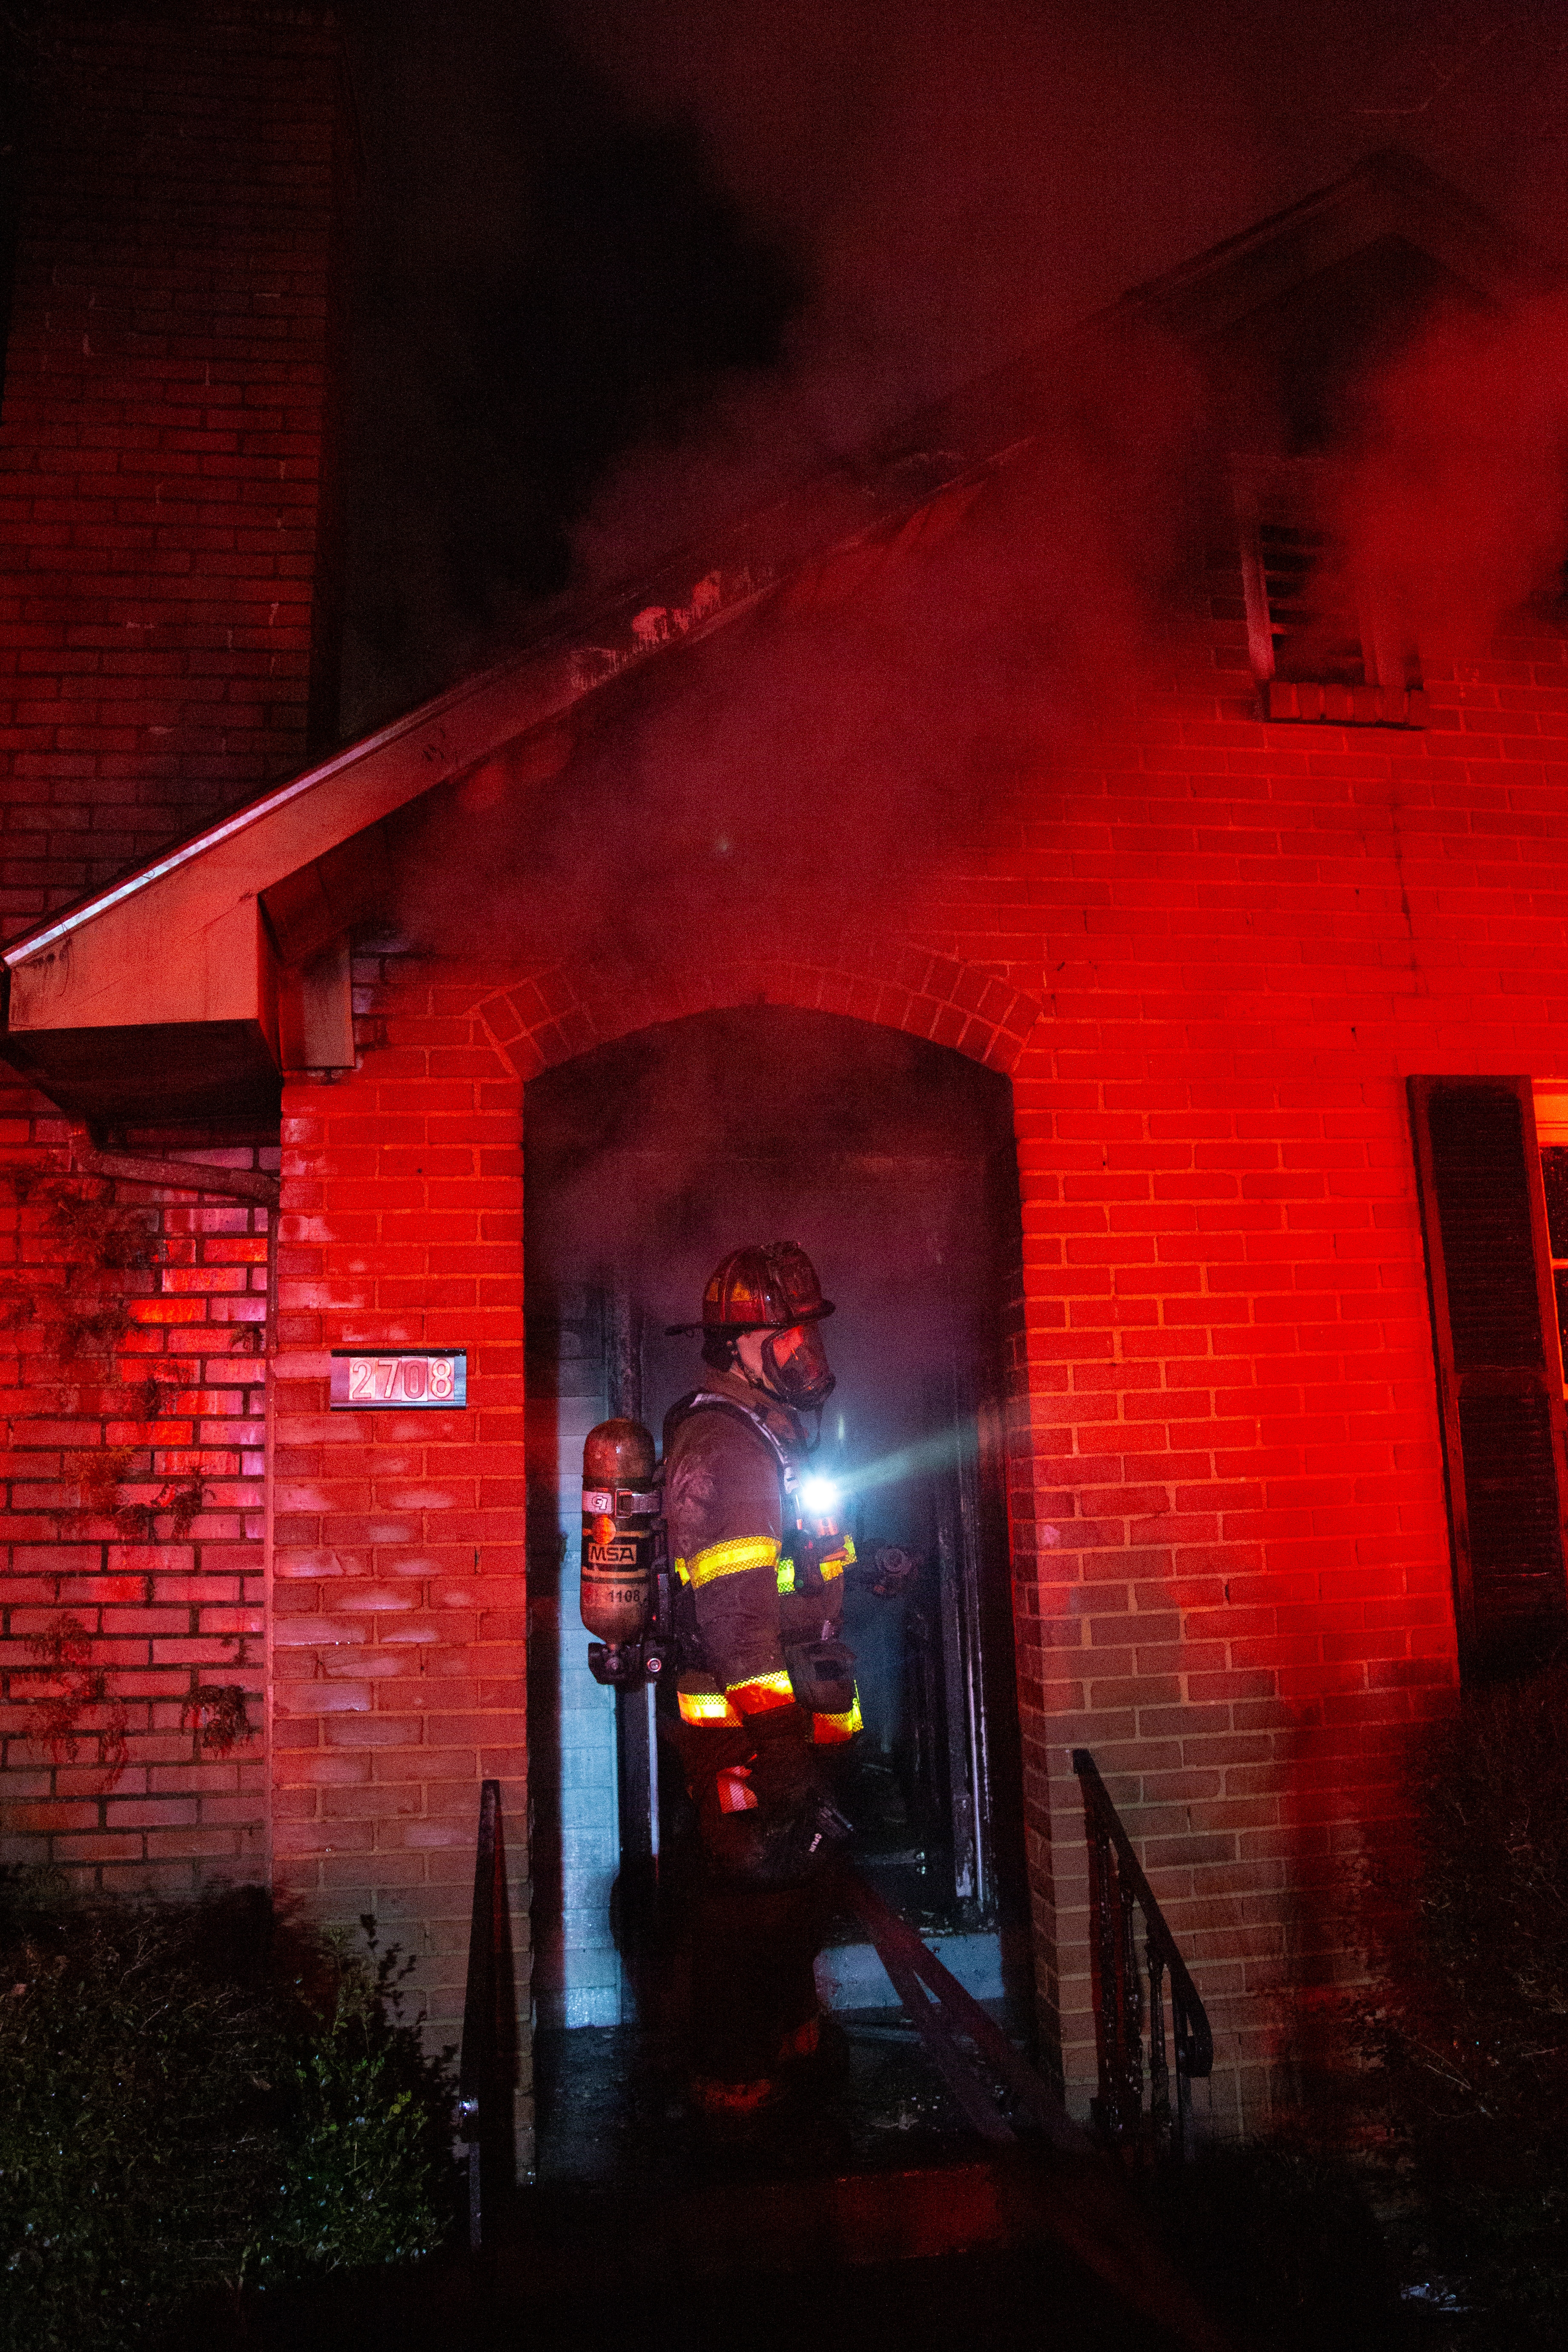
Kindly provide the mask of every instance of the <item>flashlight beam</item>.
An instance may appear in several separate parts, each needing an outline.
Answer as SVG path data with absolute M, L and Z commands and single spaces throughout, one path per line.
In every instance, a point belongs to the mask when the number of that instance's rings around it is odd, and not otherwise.
M 844 1497 L 867 1493 L 952 1465 L 974 1447 L 977 1436 L 977 1421 L 970 1417 L 887 1454 L 861 1469 L 842 1475 L 837 1482 Z

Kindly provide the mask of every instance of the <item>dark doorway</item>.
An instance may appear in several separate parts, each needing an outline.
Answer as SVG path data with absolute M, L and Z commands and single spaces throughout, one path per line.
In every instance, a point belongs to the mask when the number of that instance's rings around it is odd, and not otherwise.
M 862 1562 L 880 1539 L 912 1554 L 917 1573 L 893 1592 L 851 1578 L 845 1612 L 867 1729 L 838 1766 L 858 1862 L 979 1997 L 1028 2007 L 1022 1803 L 1002 1458 L 1002 1306 L 1016 1284 L 1020 1242 L 1010 1090 L 1005 1081 L 953 1052 L 844 1017 L 759 1007 L 691 1016 L 584 1055 L 530 1084 L 525 1103 L 527 1301 L 530 1376 L 531 1743 L 535 1845 L 535 2000 L 541 2034 L 661 2032 L 673 2014 L 650 1895 L 687 1833 L 685 1792 L 659 1760 L 651 1701 L 602 1691 L 589 1677 L 577 1604 L 578 1482 L 583 1435 L 609 1411 L 634 1412 L 658 1435 L 666 1410 L 700 1378 L 697 1344 L 664 1329 L 698 1314 L 705 1276 L 739 1243 L 794 1239 L 811 1254 L 837 1311 L 825 1330 L 838 1386 L 824 1414 L 818 1465 L 839 1485 Z M 823 1995 L 837 2012 L 893 2026 L 900 2014 L 871 1949 L 847 1927 L 818 1969 Z M 542 2116 L 542 2160 L 548 2168 L 552 2123 Z

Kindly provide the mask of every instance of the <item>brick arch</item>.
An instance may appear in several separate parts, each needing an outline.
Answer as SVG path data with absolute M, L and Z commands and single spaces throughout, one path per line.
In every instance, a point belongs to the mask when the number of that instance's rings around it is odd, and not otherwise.
M 471 999 L 466 1017 L 518 1083 L 642 1029 L 706 1013 L 759 1004 L 841 1014 L 952 1048 L 1004 1076 L 1011 1076 L 1031 1036 L 1046 1019 L 1045 1006 L 1003 974 L 886 937 L 858 942 L 852 957 L 730 957 L 679 972 L 608 962 L 563 962 Z M 1021 1224 L 1011 1234 L 1011 1260 L 1000 1268 L 998 1355 L 1000 1470 L 1007 1498 L 1007 1548 L 1015 1624 L 1016 1702 L 1026 1750 L 1041 1753 L 1047 1735 L 1043 1705 L 1047 1676 L 1036 1586 L 1042 1543 L 1055 1543 L 1055 1528 L 1040 1536 L 1041 1490 L 1030 1405 L 1033 1368 L 1026 1334 L 1026 1286 Z M 1036 1951 L 1044 1987 L 1055 1987 L 1058 1974 L 1056 1914 L 1049 1875 L 1026 1859 L 1036 1914 Z M 1026 1857 L 1049 1853 L 1052 1823 L 1040 1793 L 1045 1775 L 1037 1768 L 1022 1773 L 1019 1789 Z M 1047 2047 L 1059 2046 L 1059 2021 L 1054 2003 L 1040 2011 Z
M 1044 1010 L 1040 1003 L 996 972 L 895 940 L 871 940 L 855 959 L 746 957 L 719 959 L 698 972 L 668 974 L 628 964 L 563 963 L 486 993 L 472 1008 L 494 1048 L 519 1078 L 526 1080 L 565 1060 L 641 1029 L 706 1011 L 758 1003 L 837 1013 L 892 1028 L 953 1049 L 1005 1075 L 1010 1075 Z

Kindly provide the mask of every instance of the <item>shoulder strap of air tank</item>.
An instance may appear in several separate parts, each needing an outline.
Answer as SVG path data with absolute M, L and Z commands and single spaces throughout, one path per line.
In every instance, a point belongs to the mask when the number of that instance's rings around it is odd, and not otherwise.
M 678 1427 L 699 1411 L 717 1410 L 737 1420 L 761 1436 L 777 1461 L 784 1497 L 792 1497 L 798 1469 L 795 1459 L 762 1415 L 752 1412 L 736 1400 L 700 1390 L 679 1401 L 666 1418 L 666 1450 Z

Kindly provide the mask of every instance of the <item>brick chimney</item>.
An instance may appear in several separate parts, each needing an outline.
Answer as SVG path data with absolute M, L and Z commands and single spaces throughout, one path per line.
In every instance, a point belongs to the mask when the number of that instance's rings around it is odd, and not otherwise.
M 33 66 L 37 89 L 22 173 L 0 432 L 0 932 L 7 937 L 304 766 L 335 727 L 337 609 L 332 501 L 332 368 L 341 339 L 341 222 L 356 152 L 339 33 L 326 10 L 211 5 L 57 15 Z

